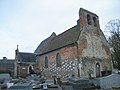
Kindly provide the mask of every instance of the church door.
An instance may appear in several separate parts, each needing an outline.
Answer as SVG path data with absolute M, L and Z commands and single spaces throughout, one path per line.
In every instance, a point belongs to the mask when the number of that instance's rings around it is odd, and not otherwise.
M 29 74 L 33 74 L 33 71 L 32 66 L 29 66 Z
M 98 62 L 96 65 L 96 77 L 100 77 L 100 71 L 101 73 L 100 68 L 100 64 Z

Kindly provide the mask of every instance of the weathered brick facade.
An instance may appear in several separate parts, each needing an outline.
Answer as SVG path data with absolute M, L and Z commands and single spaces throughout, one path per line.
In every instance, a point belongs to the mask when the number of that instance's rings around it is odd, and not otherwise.
M 65 47 L 54 51 L 43 55 L 39 57 L 38 61 L 39 65 L 39 68 L 41 68 L 41 70 L 44 75 L 49 77 L 49 75 L 53 76 L 66 77 L 71 75 L 71 73 L 74 74 L 75 64 L 74 65 L 77 54 L 76 50 L 76 46 L 72 45 L 69 46 L 67 46 Z M 56 66 L 56 55 L 58 52 L 61 56 L 61 66 L 59 67 Z M 48 61 L 49 65 L 48 63 L 48 68 L 43 67 L 45 66 L 44 62 L 45 64 L 44 60 L 46 56 L 48 57 Z
M 84 9 L 80 9 L 79 14 L 79 19 L 76 26 L 73 27 L 68 30 L 57 36 L 56 35 L 52 35 L 41 43 L 37 49 L 36 51 L 40 55 L 37 57 L 38 67 L 40 70 L 40 72 L 48 78 L 50 78 L 53 76 L 64 78 L 66 78 L 73 75 L 82 77 L 86 78 L 91 77 L 96 77 L 103 76 L 108 70 L 108 72 L 111 71 L 112 67 L 111 61 L 110 58 L 110 53 L 109 46 L 102 31 L 101 30 L 99 24 L 99 20 L 97 15 Z M 58 67 L 57 64 L 57 55 L 59 52 L 61 66 Z M 47 56 L 47 61 L 48 65 L 49 66 L 45 67 L 46 65 L 45 59 Z

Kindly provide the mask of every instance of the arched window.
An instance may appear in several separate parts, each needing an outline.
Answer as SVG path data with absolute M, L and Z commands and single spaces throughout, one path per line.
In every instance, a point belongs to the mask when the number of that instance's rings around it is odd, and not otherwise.
M 93 20 L 94 26 L 97 26 L 97 22 L 96 17 L 93 17 Z
M 98 63 L 96 63 L 96 77 L 100 77 L 100 72 L 101 74 L 100 68 L 100 64 Z
M 45 60 L 45 68 L 48 68 L 48 57 L 46 55 Z
M 59 67 L 61 66 L 61 58 L 59 53 L 57 53 L 56 56 L 56 66 Z
M 88 13 L 87 16 L 87 21 L 88 25 L 92 25 L 91 18 L 91 17 Z

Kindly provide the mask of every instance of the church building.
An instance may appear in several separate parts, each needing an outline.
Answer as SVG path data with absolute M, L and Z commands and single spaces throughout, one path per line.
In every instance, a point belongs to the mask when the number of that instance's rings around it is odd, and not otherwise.
M 53 32 L 50 37 L 49 37 L 42 41 L 35 51 L 34 53 L 37 54 L 36 60 L 37 64 L 37 68 L 39 69 L 39 72 L 47 78 L 51 78 L 54 76 L 62 78 L 66 78 L 74 75 L 75 76 L 85 78 L 93 77 L 97 77 L 104 76 L 106 72 L 110 73 L 112 69 L 112 65 L 111 60 L 110 51 L 108 43 L 101 29 L 100 30 L 99 20 L 98 16 L 96 14 L 82 8 L 80 8 L 79 13 L 79 18 L 77 22 L 77 25 L 74 26 L 69 29 L 58 35 L 57 35 Z

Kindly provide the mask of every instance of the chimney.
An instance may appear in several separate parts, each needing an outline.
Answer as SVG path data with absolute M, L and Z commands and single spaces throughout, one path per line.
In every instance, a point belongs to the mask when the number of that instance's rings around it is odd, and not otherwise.
M 7 57 L 3 57 L 3 60 L 7 60 Z

